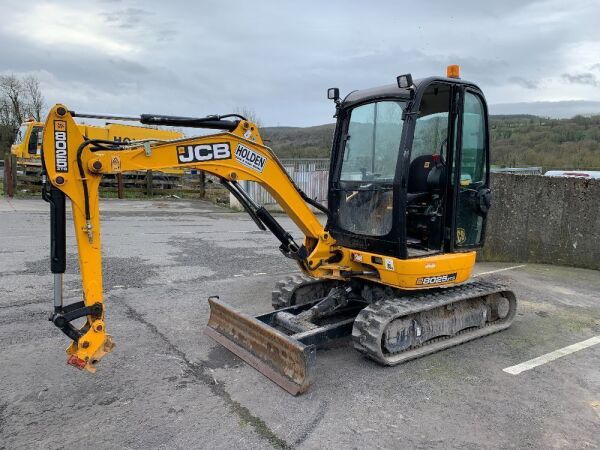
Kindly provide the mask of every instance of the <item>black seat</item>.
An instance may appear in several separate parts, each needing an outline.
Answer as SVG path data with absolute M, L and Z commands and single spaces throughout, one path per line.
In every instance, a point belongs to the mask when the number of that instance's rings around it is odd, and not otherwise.
M 414 159 L 410 164 L 409 171 L 407 189 L 407 205 L 427 197 L 430 193 L 431 189 L 428 180 L 430 172 L 440 163 L 440 155 L 422 155 Z

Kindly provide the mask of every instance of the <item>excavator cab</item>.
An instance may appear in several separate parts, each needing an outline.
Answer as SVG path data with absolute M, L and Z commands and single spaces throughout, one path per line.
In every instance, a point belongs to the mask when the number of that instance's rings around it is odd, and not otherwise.
M 34 121 L 33 119 L 29 119 L 28 121 L 22 124 L 19 128 L 14 142 L 11 148 L 11 153 L 19 158 L 35 158 L 40 156 L 41 150 L 43 125 L 39 122 Z
M 206 333 L 292 394 L 307 390 L 314 378 L 316 348 L 332 339 L 351 335 L 355 349 L 383 365 L 394 365 L 507 328 L 515 316 L 516 300 L 512 292 L 494 284 L 474 283 L 450 287 L 468 280 L 460 266 L 464 263 L 470 273 L 474 263 L 476 249 L 483 245 L 486 216 L 490 205 L 489 172 L 489 140 L 487 106 L 482 92 L 478 87 L 455 76 L 429 78 L 413 81 L 411 75 L 402 75 L 397 84 L 352 92 L 341 101 L 337 87 L 328 90 L 328 97 L 335 101 L 337 122 L 331 152 L 326 230 L 345 256 L 330 258 L 318 267 L 325 272 L 321 281 L 303 278 L 280 282 L 272 293 L 275 311 L 252 318 L 237 312 L 215 299 L 209 300 L 212 309 Z M 432 292 L 418 293 L 423 288 L 433 288 Z M 341 282 L 335 279 L 336 274 L 347 278 Z M 401 273 L 391 282 L 390 273 Z
M 489 140 L 486 103 L 482 92 L 474 85 L 456 78 L 432 77 L 403 84 L 351 92 L 343 101 L 337 101 L 337 123 L 331 156 L 328 229 L 339 244 L 351 248 L 403 259 L 474 249 L 483 246 L 485 220 L 490 201 L 489 178 Z M 410 75 L 398 78 L 412 80 Z

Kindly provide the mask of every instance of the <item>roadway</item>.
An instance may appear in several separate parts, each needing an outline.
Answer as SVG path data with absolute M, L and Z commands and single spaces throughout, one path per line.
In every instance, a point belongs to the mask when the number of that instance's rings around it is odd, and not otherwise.
M 258 230 L 248 217 L 207 203 L 172 200 L 140 201 L 104 200 L 102 215 L 107 327 L 117 345 L 114 352 L 103 359 L 96 374 L 83 373 L 65 364 L 68 339 L 46 320 L 52 308 L 52 278 L 48 266 L 48 206 L 39 200 L 0 200 L 0 211 L 0 448 L 202 448 L 596 448 L 600 447 L 600 345 L 592 345 L 514 375 L 502 370 L 600 335 L 600 277 L 597 271 L 539 265 L 477 264 L 476 273 L 500 271 L 520 299 L 518 318 L 509 330 L 393 368 L 380 367 L 356 353 L 347 340 L 317 353 L 317 381 L 305 395 L 294 398 L 201 333 L 208 316 L 207 296 L 216 295 L 240 310 L 253 315 L 270 310 L 270 290 L 278 279 L 298 271 L 294 263 L 280 255 L 274 237 Z M 80 300 L 81 293 L 72 229 L 69 225 L 68 268 L 65 279 L 66 301 Z M 292 228 L 288 218 L 281 217 L 283 224 Z

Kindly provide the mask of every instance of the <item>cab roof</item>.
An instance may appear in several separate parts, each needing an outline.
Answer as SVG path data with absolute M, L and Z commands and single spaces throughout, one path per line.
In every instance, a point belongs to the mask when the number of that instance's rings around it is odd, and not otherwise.
M 360 90 L 356 90 L 349 93 L 344 99 L 341 106 L 343 108 L 347 108 L 360 103 L 368 102 L 383 98 L 397 98 L 400 100 L 409 100 L 411 97 L 411 90 L 407 88 L 399 88 L 397 84 L 391 84 L 382 86 Z M 466 85 L 478 88 L 474 83 L 462 79 L 441 77 L 428 77 L 414 80 L 413 83 L 415 87 L 415 94 L 424 89 L 430 84 L 434 82 L 448 83 L 456 85 Z

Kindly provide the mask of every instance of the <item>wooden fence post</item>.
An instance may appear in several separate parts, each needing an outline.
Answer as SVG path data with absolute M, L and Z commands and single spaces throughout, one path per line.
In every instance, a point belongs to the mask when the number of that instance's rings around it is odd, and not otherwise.
M 8 158 L 6 153 L 5 152 L 3 162 L 4 160 L 4 166 L 3 185 L 3 189 L 4 195 L 8 195 L 8 180 L 9 174 L 8 176 L 9 167 Z
M 13 165 L 13 156 L 9 153 L 5 153 L 4 160 L 4 189 L 5 195 L 11 198 L 14 196 L 15 181 L 16 171 L 16 163 L 14 168 Z
M 199 187 L 199 194 L 200 198 L 205 198 L 205 173 L 204 171 L 200 171 L 199 174 L 199 178 L 200 182 Z
M 153 194 L 153 184 L 152 186 L 153 179 L 153 175 L 152 170 L 147 170 L 146 175 L 146 195 L 148 196 L 152 196 Z
M 17 186 L 17 160 L 16 155 L 11 155 L 11 159 L 10 157 L 11 163 L 11 174 L 12 186 L 12 190 L 13 196 Z
M 122 173 L 118 172 L 120 173 L 117 173 L 117 191 L 118 197 L 119 199 L 123 199 L 124 195 L 124 190 L 123 192 L 124 186 Z

